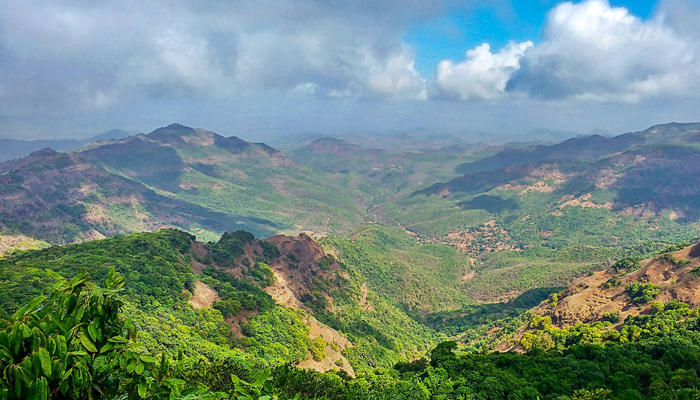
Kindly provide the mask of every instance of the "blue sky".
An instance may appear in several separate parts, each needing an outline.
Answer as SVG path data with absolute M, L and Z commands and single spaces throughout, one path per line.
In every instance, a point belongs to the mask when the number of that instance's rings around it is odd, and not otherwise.
M 548 12 L 559 2 L 551 0 L 515 0 L 503 2 L 478 2 L 474 5 L 448 10 L 448 14 L 413 27 L 405 34 L 404 41 L 415 49 L 416 54 L 415 67 L 426 78 L 435 75 L 435 66 L 441 61 L 447 59 L 459 61 L 464 58 L 466 50 L 471 49 L 483 43 L 489 43 L 494 50 L 504 46 L 510 41 L 520 42 L 530 40 L 537 44 Z M 657 7 L 659 2 L 655 0 L 611 0 L 610 5 L 625 7 L 634 15 L 644 19 L 649 18 Z

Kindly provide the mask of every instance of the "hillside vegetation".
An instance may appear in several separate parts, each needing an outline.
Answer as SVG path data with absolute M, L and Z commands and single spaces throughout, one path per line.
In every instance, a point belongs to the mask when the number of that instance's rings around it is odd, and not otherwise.
M 64 154 L 43 150 L 23 159 L 0 164 L 0 227 L 8 233 L 28 235 L 55 243 L 67 243 L 138 231 L 147 231 L 170 226 L 180 227 L 208 240 L 215 239 L 226 230 L 246 229 L 263 237 L 287 231 L 297 232 L 307 230 L 319 233 L 347 231 L 364 221 L 363 195 L 352 187 L 351 179 L 340 178 L 330 179 L 322 173 L 310 171 L 298 165 L 279 152 L 263 144 L 249 143 L 234 137 L 226 138 L 213 133 L 173 124 L 150 133 L 88 147 L 82 151 Z
M 223 399 L 358 399 L 379 398 L 410 399 L 462 398 L 517 399 L 521 398 L 564 399 L 690 399 L 698 397 L 699 325 L 698 312 L 676 298 L 653 304 L 649 314 L 628 317 L 614 330 L 610 323 L 579 324 L 567 329 L 553 328 L 551 317 L 533 316 L 521 343 L 528 353 L 466 353 L 452 340 L 434 346 L 427 356 L 361 372 L 354 378 L 352 370 L 318 372 L 296 368 L 283 361 L 306 357 L 322 359 L 339 345 L 311 338 L 304 312 L 270 304 L 259 288 L 268 287 L 275 275 L 263 260 L 279 266 L 280 258 L 297 257 L 299 271 L 313 266 L 303 254 L 321 256 L 316 269 L 308 270 L 309 274 L 342 277 L 342 267 L 314 246 L 308 237 L 290 238 L 276 237 L 262 243 L 243 231 L 224 235 L 219 242 L 202 246 L 185 232 L 163 231 L 152 234 L 137 234 L 84 244 L 15 254 L 0 267 L 4 272 L 15 263 L 14 273 L 49 266 L 67 275 L 74 271 L 67 263 L 79 263 L 87 254 L 95 255 L 94 265 L 100 265 L 100 256 L 111 255 L 116 261 L 121 251 L 146 252 L 125 265 L 92 268 L 92 274 L 104 274 L 104 288 L 95 285 L 84 269 L 67 281 L 54 271 L 19 281 L 29 285 L 1 298 L 3 310 L 17 310 L 13 315 L 0 320 L 0 367 L 9 372 L 0 382 L 0 395 L 4 398 L 123 398 L 175 399 L 196 398 Z M 190 308 L 186 301 L 194 269 L 187 269 L 187 255 L 200 261 L 191 263 L 202 269 L 200 277 L 221 288 L 219 293 L 252 313 L 233 310 L 233 316 L 249 315 L 239 338 L 224 338 L 231 331 L 220 311 Z M 685 254 L 696 260 L 700 253 L 675 249 L 660 254 L 658 262 L 673 264 L 684 277 L 694 273 L 682 270 L 694 266 L 675 257 Z M 660 297 L 660 290 L 643 291 L 631 284 L 624 290 L 635 305 Z M 152 265 L 157 262 L 165 274 L 157 280 L 145 281 L 140 274 Z M 626 259 L 617 264 L 618 270 L 633 270 L 642 264 Z M 238 262 L 256 254 L 262 260 L 242 265 Z M 135 282 L 131 284 L 116 269 L 129 273 Z M 145 282 L 151 287 L 147 295 L 139 296 Z M 36 298 L 32 291 L 47 293 Z M 683 285 L 698 286 L 688 279 Z M 23 307 L 12 302 L 20 297 Z M 345 284 L 331 279 L 339 288 Z

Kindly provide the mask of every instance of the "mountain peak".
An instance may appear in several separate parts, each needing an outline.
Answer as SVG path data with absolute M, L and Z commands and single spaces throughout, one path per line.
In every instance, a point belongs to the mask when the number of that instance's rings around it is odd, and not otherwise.
M 149 136 L 154 135 L 152 136 L 157 136 L 160 134 L 175 134 L 179 136 L 195 134 L 196 130 L 193 128 L 176 123 L 173 123 L 167 126 L 159 128 L 150 133 Z
M 158 128 L 146 136 L 150 139 L 163 144 L 176 145 L 183 145 L 187 143 L 187 138 L 195 137 L 201 135 L 196 129 L 176 123 L 174 123 L 164 127 Z

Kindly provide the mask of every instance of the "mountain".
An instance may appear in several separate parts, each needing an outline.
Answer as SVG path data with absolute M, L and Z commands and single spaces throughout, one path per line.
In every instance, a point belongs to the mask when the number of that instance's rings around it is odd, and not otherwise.
M 138 135 L 115 141 L 104 142 L 76 152 L 64 154 L 46 150 L 36 152 L 26 158 L 0 164 L 2 185 L 0 189 L 0 225 L 7 232 L 28 235 L 55 243 L 66 243 L 170 226 L 180 227 L 208 239 L 217 237 L 221 232 L 243 228 L 262 236 L 269 236 L 278 232 L 307 230 L 319 233 L 348 230 L 360 224 L 364 215 L 361 205 L 364 199 L 362 194 L 348 186 L 344 180 L 331 181 L 322 174 L 305 169 L 278 151 L 264 144 L 250 143 L 234 137 L 226 138 L 211 132 L 174 124 L 145 135 Z
M 95 136 L 85 140 L 41 140 L 29 141 L 10 139 L 0 139 L 0 162 L 22 158 L 27 156 L 34 152 L 44 149 L 50 149 L 59 152 L 75 149 L 85 144 L 94 142 L 123 139 L 131 135 L 130 133 L 118 129 L 114 129 Z
M 398 223 L 424 241 L 455 245 L 475 260 L 475 276 L 467 283 L 472 299 L 505 301 L 529 290 L 566 285 L 572 279 L 585 273 L 598 263 L 627 256 L 641 256 L 664 245 L 694 238 L 700 234 L 697 178 L 700 167 L 700 149 L 697 145 L 699 124 L 667 124 L 612 138 L 598 136 L 572 139 L 554 146 L 539 146 L 527 149 L 510 149 L 458 167 L 459 172 L 469 171 L 459 177 L 404 194 L 381 205 L 380 222 Z
M 36 151 L 47 148 L 57 151 L 64 151 L 79 147 L 82 143 L 76 140 L 46 140 L 28 141 L 9 139 L 0 139 L 0 162 L 24 157 Z
M 494 155 L 472 163 L 466 163 L 458 167 L 457 172 L 464 174 L 496 170 L 515 165 L 546 162 L 552 160 L 592 160 L 619 152 L 632 149 L 634 147 L 662 143 L 697 143 L 700 139 L 700 123 L 672 123 L 653 126 L 644 131 L 627 133 L 619 136 L 609 137 L 598 134 L 568 139 L 560 143 L 548 146 L 542 145 L 506 149 Z
M 221 399 L 249 390 L 287 398 L 344 399 L 389 398 L 403 399 L 460 398 L 464 393 L 485 398 L 572 398 L 667 398 L 678 393 L 697 395 L 695 371 L 700 353 L 697 310 L 682 301 L 695 294 L 699 250 L 677 246 L 644 266 L 627 259 L 615 264 L 609 280 L 597 279 L 615 302 L 597 323 L 554 326 L 552 316 L 529 313 L 513 318 L 509 306 L 526 306 L 527 298 L 502 305 L 469 306 L 451 317 L 486 323 L 479 335 L 513 350 L 508 352 L 488 351 L 491 347 L 470 347 L 476 337 L 472 328 L 455 336 L 437 335 L 397 307 L 388 304 L 364 285 L 362 275 L 344 260 L 335 258 L 305 234 L 296 237 L 276 236 L 261 241 L 245 231 L 226 233 L 216 242 L 201 243 L 185 232 L 169 229 L 151 233 L 139 233 L 80 244 L 15 253 L 0 260 L 0 316 L 4 320 L 2 363 L 14 366 L 21 358 L 25 374 L 43 375 L 37 379 L 58 387 L 57 379 L 45 380 L 65 357 L 81 357 L 78 362 L 99 366 L 99 356 L 117 360 L 109 375 L 89 374 L 88 390 L 108 388 L 124 392 L 133 378 L 145 380 L 135 398 L 156 390 L 167 395 L 191 387 Z M 595 295 L 572 300 L 590 288 L 580 282 L 558 297 L 554 295 L 539 309 L 553 313 L 574 303 L 602 310 Z M 9 384 L 26 394 L 34 390 L 34 381 L 11 375 Z M 618 300 L 630 312 L 623 322 L 615 310 Z M 444 313 L 430 319 L 438 325 L 453 321 Z M 156 376 L 165 383 L 153 386 L 145 378 Z M 106 289 L 93 284 L 105 281 Z M 631 282 L 621 294 L 622 283 Z
M 120 129 L 114 129 L 92 137 L 83 142 L 89 143 L 101 141 L 118 140 L 126 138 L 132 135 L 130 133 Z
M 539 322 L 533 323 L 529 321 L 521 326 L 512 340 L 498 344 L 500 349 L 521 350 L 541 341 L 543 336 L 554 330 L 572 330 L 583 326 L 590 327 L 595 326 L 603 331 L 601 337 L 611 333 L 613 338 L 619 338 L 621 333 L 625 334 L 627 322 L 637 320 L 644 321 L 648 325 L 653 315 L 675 310 L 688 311 L 681 316 L 686 316 L 700 305 L 700 298 L 697 294 L 700 284 L 697 278 L 700 268 L 700 243 L 693 244 L 683 243 L 671 246 L 653 257 L 643 260 L 626 258 L 574 280 L 562 291 L 532 310 L 532 314 L 537 322 L 547 317 L 547 327 L 541 326 Z

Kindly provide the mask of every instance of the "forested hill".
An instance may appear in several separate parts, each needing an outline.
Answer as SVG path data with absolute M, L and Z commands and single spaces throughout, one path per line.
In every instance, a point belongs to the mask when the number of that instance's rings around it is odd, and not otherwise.
M 366 196 L 352 187 L 346 179 L 331 179 L 322 173 L 306 169 L 276 150 L 262 143 L 250 143 L 235 137 L 224 137 L 208 131 L 173 124 L 150 133 L 91 145 L 71 153 L 57 153 L 49 149 L 38 151 L 25 158 L 0 164 L 0 230 L 14 234 L 21 234 L 59 244 L 71 243 L 138 231 L 149 231 L 165 227 L 179 227 L 207 240 L 215 240 L 222 232 L 245 229 L 263 237 L 287 231 L 299 232 L 306 230 L 321 233 L 344 232 L 364 222 Z
M 175 230 L 163 230 L 152 233 L 139 233 L 75 245 L 11 253 L 0 261 L 0 367 L 13 372 L 0 380 L 2 398 L 128 398 L 179 399 L 205 398 L 288 399 L 351 400 L 386 398 L 401 400 L 463 399 L 693 399 L 700 395 L 697 371 L 700 366 L 700 323 L 693 305 L 678 300 L 687 292 L 673 290 L 698 287 L 694 277 L 699 254 L 681 246 L 662 253 L 648 265 L 625 259 L 615 265 L 624 281 L 668 271 L 679 281 L 663 291 L 650 282 L 626 285 L 624 294 L 632 304 L 642 305 L 654 299 L 663 300 L 638 316 L 635 312 L 614 328 L 612 323 L 578 324 L 564 330 L 553 326 L 550 316 L 533 315 L 520 345 L 529 353 L 492 353 L 485 347 L 479 352 L 449 340 L 446 335 L 435 335 L 362 285 L 361 273 L 346 262 L 352 246 L 344 243 L 346 261 L 336 259 L 306 235 L 258 240 L 245 231 L 226 233 L 218 242 L 198 243 L 191 234 Z M 557 297 L 543 306 L 557 308 Z M 561 302 L 574 295 L 571 287 Z M 105 282 L 104 290 L 93 284 Z
M 337 260 L 312 239 L 304 234 L 296 237 L 276 236 L 261 241 L 245 231 L 224 234 L 218 242 L 200 243 L 193 235 L 177 230 L 168 229 L 150 233 L 139 233 L 66 246 L 55 246 L 47 249 L 10 253 L 0 260 L 0 316 L 6 318 L 35 296 L 49 293 L 55 279 L 46 270 L 71 278 L 81 271 L 87 271 L 95 281 L 103 281 L 111 268 L 125 277 L 125 312 L 139 326 L 139 338 L 153 351 L 166 351 L 173 357 L 183 350 L 186 355 L 214 360 L 223 357 L 231 365 L 263 365 L 277 366 L 291 362 L 319 370 L 343 369 L 352 374 L 377 366 L 391 367 L 396 362 L 424 354 L 438 341 L 438 335 L 431 329 L 413 320 L 396 305 L 375 294 L 352 263 Z

